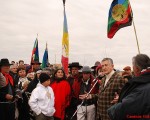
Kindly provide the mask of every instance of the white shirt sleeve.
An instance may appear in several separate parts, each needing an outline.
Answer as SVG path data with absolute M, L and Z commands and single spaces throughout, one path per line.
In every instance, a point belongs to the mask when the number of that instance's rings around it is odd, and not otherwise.
M 41 110 L 38 106 L 38 94 L 39 92 L 37 90 L 36 88 L 35 91 L 34 89 L 29 100 L 29 104 L 31 108 L 36 114 L 37 115 L 39 115 L 41 112 Z

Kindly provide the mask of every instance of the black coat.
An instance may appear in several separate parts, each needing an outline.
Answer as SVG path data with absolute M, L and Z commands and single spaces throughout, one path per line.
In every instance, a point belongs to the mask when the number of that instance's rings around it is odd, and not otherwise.
M 150 71 L 148 72 L 147 72 L 138 77 L 135 77 L 124 86 L 121 92 L 118 103 L 114 105 L 108 109 L 108 113 L 111 119 L 112 120 L 123 120 L 136 119 L 145 120 L 143 119 L 150 120 Z
M 34 80 L 31 81 L 28 86 L 26 92 L 27 92 L 31 93 L 36 87 L 39 82 L 38 77 L 37 79 L 37 75 L 34 79 Z
M 19 78 L 17 73 L 13 73 L 11 70 L 9 73 L 12 77 L 14 81 L 14 86 L 16 87 L 18 84 Z
M 11 84 L 9 80 L 5 87 L 0 88 L 0 120 L 15 120 L 15 105 L 14 101 L 15 95 L 15 89 L 14 85 Z M 10 87 L 12 91 L 13 98 L 14 99 L 10 101 L 12 102 L 9 101 L 5 98 L 7 93 L 8 95 L 9 93 L 9 85 L 10 83 Z

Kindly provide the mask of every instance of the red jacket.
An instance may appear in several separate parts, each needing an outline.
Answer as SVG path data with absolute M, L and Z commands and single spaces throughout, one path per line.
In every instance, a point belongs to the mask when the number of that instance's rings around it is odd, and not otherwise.
M 56 82 L 54 82 L 50 85 L 52 88 L 54 92 L 55 100 L 54 106 L 56 110 L 56 112 L 54 114 L 55 117 L 61 118 L 61 120 L 64 120 L 65 114 L 65 110 L 67 106 L 68 106 L 70 102 L 70 98 L 71 90 L 69 83 L 65 80 L 63 80 L 59 82 L 54 81 Z

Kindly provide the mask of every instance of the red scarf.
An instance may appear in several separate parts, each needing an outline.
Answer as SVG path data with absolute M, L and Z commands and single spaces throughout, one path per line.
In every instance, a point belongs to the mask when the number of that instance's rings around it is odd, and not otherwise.
M 13 87 L 14 83 L 13 78 L 8 74 L 10 73 L 2 73 L 4 76 L 6 80 L 6 86 L 10 81 L 10 83 Z

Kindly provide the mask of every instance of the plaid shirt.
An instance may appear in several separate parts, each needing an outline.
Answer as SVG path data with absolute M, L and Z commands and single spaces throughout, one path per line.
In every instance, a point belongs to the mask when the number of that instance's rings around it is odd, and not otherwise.
M 120 76 L 118 72 L 115 72 L 111 77 L 107 83 L 105 87 L 104 86 L 106 78 L 105 76 L 102 80 L 102 83 L 100 88 L 100 92 L 97 94 L 91 96 L 94 97 L 98 97 L 97 106 L 97 115 L 96 120 L 110 120 L 110 119 L 107 113 L 107 109 L 113 105 L 111 102 L 114 98 L 115 96 L 115 92 L 117 92 L 119 94 L 121 90 L 125 83 L 123 79 L 122 80 L 122 76 Z

